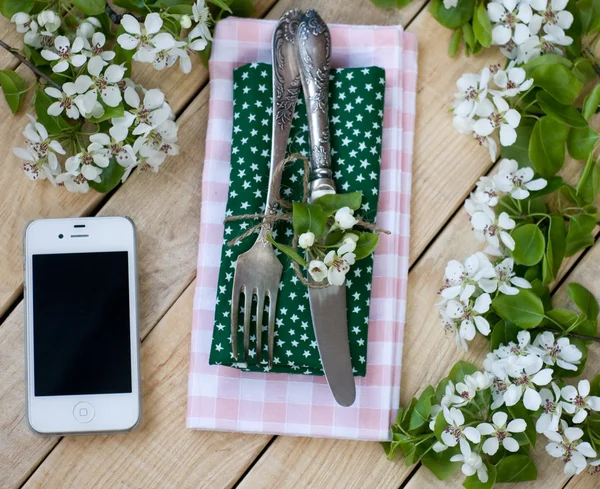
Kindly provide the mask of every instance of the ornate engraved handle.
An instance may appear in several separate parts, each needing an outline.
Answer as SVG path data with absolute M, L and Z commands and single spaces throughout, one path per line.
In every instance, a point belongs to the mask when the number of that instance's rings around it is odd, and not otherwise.
M 299 66 L 296 34 L 303 12 L 295 8 L 286 12 L 279 21 L 274 32 L 272 46 L 272 63 L 273 75 L 272 79 L 273 101 L 271 156 L 269 182 L 265 214 L 274 213 L 277 206 L 272 189 L 280 188 L 282 172 L 275 174 L 275 168 L 285 156 L 293 115 L 300 88 Z M 272 223 L 264 222 L 258 239 L 265 243 L 266 234 L 271 231 Z
M 311 148 L 311 166 L 312 170 L 311 195 L 311 201 L 325 194 L 335 193 L 335 186 L 332 178 L 330 146 L 330 137 L 328 111 L 328 91 L 330 68 L 331 44 L 330 32 L 326 24 L 315 10 L 309 10 L 304 15 L 298 29 L 297 38 L 300 66 L 300 77 L 307 109 Z

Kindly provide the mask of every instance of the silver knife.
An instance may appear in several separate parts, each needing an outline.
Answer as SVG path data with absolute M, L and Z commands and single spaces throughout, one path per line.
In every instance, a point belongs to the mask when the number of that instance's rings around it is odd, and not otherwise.
M 304 15 L 297 30 L 297 41 L 300 65 L 300 77 L 307 109 L 311 148 L 311 165 L 312 175 L 310 201 L 323 195 L 336 193 L 331 169 L 330 138 L 328 112 L 328 90 L 330 69 L 331 41 L 329 30 L 327 26 L 315 10 L 309 10 Z M 324 372 L 336 402 L 343 406 L 350 406 L 355 402 L 356 390 L 351 361 L 348 336 L 346 298 L 346 289 L 344 285 L 321 288 L 309 288 L 309 295 L 312 320 Z

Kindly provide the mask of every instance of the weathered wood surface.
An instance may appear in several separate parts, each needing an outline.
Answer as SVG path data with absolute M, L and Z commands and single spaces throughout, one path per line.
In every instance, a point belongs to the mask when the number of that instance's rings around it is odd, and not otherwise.
M 303 487 L 398 488 L 403 484 L 413 489 L 460 487 L 462 476 L 440 484 L 426 469 L 405 468 L 402 460 L 388 463 L 377 443 L 285 437 L 259 436 L 185 430 L 185 410 L 191 315 L 199 221 L 201 180 L 208 96 L 206 69 L 196 62 L 193 73 L 185 77 L 175 68 L 159 74 L 149 67 L 137 67 L 136 79 L 148 87 L 161 86 L 179 117 L 181 156 L 168 162 L 158 175 L 138 171 L 106 201 L 95 195 L 77 196 L 26 180 L 15 157 L 7 151 L 0 172 L 0 292 L 0 314 L 17 304 L 0 326 L 0 487 L 7 487 L 131 487 L 233 487 Z M 137 224 L 139 235 L 145 417 L 140 429 L 128 435 L 64 438 L 40 438 L 29 432 L 24 423 L 22 309 L 21 235 L 25 223 L 35 217 L 85 215 L 129 215 Z M 403 404 L 429 383 L 436 384 L 459 357 L 481 364 L 486 343 L 477 340 L 467 355 L 456 351 L 452 340 L 444 337 L 433 305 L 445 263 L 452 258 L 461 258 L 476 248 L 465 213 L 458 209 L 478 178 L 492 168 L 487 151 L 468 138 L 456 135 L 447 112 L 456 80 L 464 71 L 475 71 L 499 58 L 493 51 L 479 57 L 448 60 L 446 52 L 450 32 L 438 25 L 418 0 L 401 11 L 378 10 L 367 0 L 348 2 L 330 1 L 258 0 L 258 15 L 276 18 L 289 8 L 316 8 L 328 22 L 363 24 L 404 24 L 419 36 L 419 72 L 413 190 L 409 289 L 402 386 Z M 569 482 L 561 472 L 562 466 L 546 455 L 540 439 L 536 455 L 540 468 L 540 482 L 520 487 L 569 488 L 579 489 L 597 487 L 597 479 L 583 476 Z M 562 273 L 600 293 L 596 282 L 599 247 L 595 246 L 578 264 L 574 258 L 565 264 Z M 26 120 L 24 113 L 12 118 L 1 102 L 0 139 L 8 149 L 19 139 Z M 594 345 L 587 373 L 598 371 L 600 349 Z M 564 285 L 556 293 L 557 304 L 566 302 Z M 3 68 L 17 64 L 0 55 Z M 0 33 L 11 27 L 0 21 Z M 34 80 L 21 65 L 18 71 Z M 571 164 L 566 176 L 579 169 Z

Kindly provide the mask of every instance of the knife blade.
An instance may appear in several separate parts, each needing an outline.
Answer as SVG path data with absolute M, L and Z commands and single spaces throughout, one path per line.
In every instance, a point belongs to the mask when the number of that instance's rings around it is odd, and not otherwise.
M 310 197 L 311 201 L 323 195 L 336 193 L 334 182 L 332 178 L 328 110 L 328 90 L 330 69 L 331 41 L 328 27 L 315 10 L 309 10 L 304 15 L 298 27 L 297 39 L 300 67 L 300 78 L 307 108 L 311 150 L 311 166 L 312 176 Z M 325 288 L 309 288 L 309 298 L 312 320 L 324 372 L 332 393 L 337 403 L 343 406 L 350 406 L 355 402 L 356 390 L 351 361 L 348 335 L 345 285 L 339 286 L 331 285 Z

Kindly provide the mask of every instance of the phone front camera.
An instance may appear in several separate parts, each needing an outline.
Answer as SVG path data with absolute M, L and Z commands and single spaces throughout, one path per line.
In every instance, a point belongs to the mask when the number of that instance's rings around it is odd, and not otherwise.
M 63 234 L 59 234 L 58 237 L 59 239 L 63 239 L 64 235 Z

